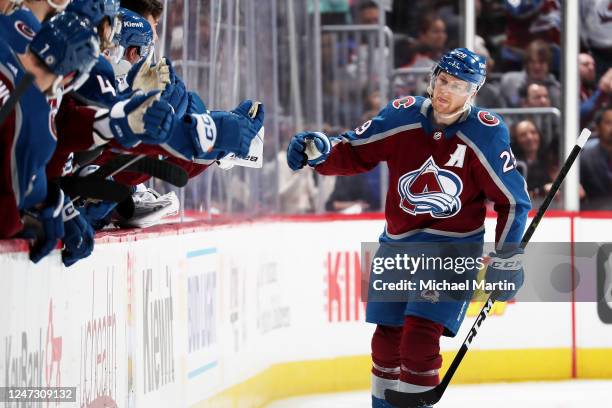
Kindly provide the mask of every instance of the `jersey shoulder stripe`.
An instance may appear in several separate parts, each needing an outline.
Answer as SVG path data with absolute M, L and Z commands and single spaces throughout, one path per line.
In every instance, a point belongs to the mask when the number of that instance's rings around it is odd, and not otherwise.
M 395 135 L 422 127 L 421 116 L 420 110 L 425 98 L 412 96 L 406 96 L 394 100 L 390 102 L 374 117 L 370 119 L 353 131 L 346 132 L 342 136 L 343 141 L 350 143 L 353 146 L 359 146 L 377 142 Z

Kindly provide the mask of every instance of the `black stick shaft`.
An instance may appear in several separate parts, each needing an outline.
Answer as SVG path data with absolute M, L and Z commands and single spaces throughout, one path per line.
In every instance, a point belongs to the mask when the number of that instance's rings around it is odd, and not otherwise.
M 17 85 L 12 93 L 6 102 L 0 109 L 0 127 L 8 117 L 23 96 L 26 90 L 27 90 L 34 80 L 34 76 L 30 72 L 26 72 L 21 80 Z

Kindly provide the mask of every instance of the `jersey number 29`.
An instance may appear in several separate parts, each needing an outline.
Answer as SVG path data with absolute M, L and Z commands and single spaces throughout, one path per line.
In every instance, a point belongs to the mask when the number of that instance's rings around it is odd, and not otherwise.
M 504 160 L 503 171 L 505 173 L 512 170 L 517 167 L 516 166 L 516 159 L 511 150 L 506 150 L 501 153 L 499 157 L 503 160 Z

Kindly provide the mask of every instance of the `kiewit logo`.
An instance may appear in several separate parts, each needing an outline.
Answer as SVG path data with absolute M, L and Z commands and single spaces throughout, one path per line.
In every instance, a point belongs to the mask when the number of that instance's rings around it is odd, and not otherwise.
M 451 217 L 457 214 L 461 208 L 461 202 L 459 198 L 462 191 L 462 181 L 456 174 L 450 171 L 442 169 L 436 165 L 431 156 L 419 169 L 408 173 L 404 175 L 399 179 L 398 186 L 398 191 L 401 197 L 400 208 L 411 215 L 428 214 L 435 218 L 446 218 Z
M 137 22 L 125 21 L 124 23 L 124 27 L 131 28 L 144 28 L 144 23 L 142 22 Z

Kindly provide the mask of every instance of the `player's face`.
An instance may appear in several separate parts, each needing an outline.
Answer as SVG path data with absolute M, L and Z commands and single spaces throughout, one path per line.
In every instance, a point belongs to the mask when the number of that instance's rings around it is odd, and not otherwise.
M 471 87 L 469 83 L 454 77 L 444 72 L 439 73 L 434 82 L 432 102 L 433 107 L 436 112 L 444 114 L 452 114 L 462 109 L 470 95 Z

